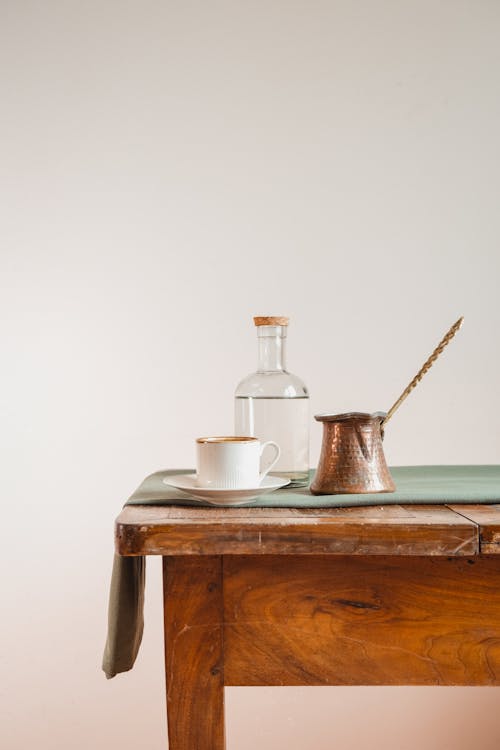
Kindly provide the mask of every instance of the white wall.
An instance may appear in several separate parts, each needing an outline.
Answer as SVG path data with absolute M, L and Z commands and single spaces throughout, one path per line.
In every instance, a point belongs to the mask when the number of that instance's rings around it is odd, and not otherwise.
M 159 560 L 150 560 L 145 639 L 135 670 L 108 683 L 100 672 L 115 514 L 142 478 L 156 468 L 192 465 L 194 436 L 231 430 L 233 388 L 256 361 L 252 314 L 290 314 L 289 363 L 310 384 L 313 411 L 387 408 L 452 322 L 463 312 L 467 320 L 460 335 L 390 425 L 385 446 L 390 463 L 499 462 L 499 259 L 500 5 L 489 0 L 245 1 L 88 0 L 84 3 L 3 0 L 0 5 L 1 293 L 2 568 L 1 662 L 2 748 L 165 748 Z M 464 689 L 229 689 L 229 749 L 300 750 L 369 746 L 386 750 L 469 750 L 479 739 L 483 750 L 499 748 L 498 690 Z M 313 425 L 313 459 L 317 457 L 321 429 Z

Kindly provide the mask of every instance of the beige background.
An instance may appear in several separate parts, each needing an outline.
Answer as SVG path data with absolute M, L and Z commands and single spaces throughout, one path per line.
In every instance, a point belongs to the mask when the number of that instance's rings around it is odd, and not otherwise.
M 251 314 L 290 314 L 289 363 L 310 386 L 313 411 L 387 408 L 449 325 L 463 312 L 467 322 L 459 337 L 390 426 L 385 451 L 391 463 L 499 462 L 499 260 L 500 4 L 494 0 L 254 1 L 0 1 L 1 296 L 2 354 L 1 376 L 2 486 L 1 746 L 7 750 L 165 747 L 159 560 L 149 564 L 145 639 L 135 670 L 108 683 L 99 671 L 104 635 L 114 516 L 143 476 L 159 468 L 193 464 L 195 435 L 232 431 L 232 392 L 238 380 L 254 367 L 256 350 Z M 499 748 L 498 691 L 494 689 L 281 689 L 228 690 L 229 750 L 309 750 L 366 746 L 388 750 Z M 312 424 L 313 464 L 317 457 L 321 429 Z

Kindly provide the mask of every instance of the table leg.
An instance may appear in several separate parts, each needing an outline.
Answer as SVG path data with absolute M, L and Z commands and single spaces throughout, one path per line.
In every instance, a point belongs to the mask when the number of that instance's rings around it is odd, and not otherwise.
M 225 750 L 224 706 L 223 653 L 222 628 L 223 624 L 222 562 L 220 556 L 163 556 L 164 627 L 168 733 L 170 750 Z

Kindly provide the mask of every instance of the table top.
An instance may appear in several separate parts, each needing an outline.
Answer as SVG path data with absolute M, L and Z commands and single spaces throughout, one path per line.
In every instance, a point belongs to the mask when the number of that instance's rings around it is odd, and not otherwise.
M 397 505 L 338 508 L 231 508 L 139 505 L 126 506 L 116 520 L 116 551 L 123 556 L 160 555 L 234 555 L 285 554 L 470 556 L 500 553 L 500 504 L 482 505 Z

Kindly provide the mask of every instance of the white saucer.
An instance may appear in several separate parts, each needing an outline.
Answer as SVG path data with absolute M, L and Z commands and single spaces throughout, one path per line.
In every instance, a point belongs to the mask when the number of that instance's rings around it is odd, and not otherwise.
M 240 489 L 201 487 L 196 485 L 196 474 L 186 474 L 163 477 L 163 482 L 167 485 L 173 487 L 186 493 L 196 499 L 202 499 L 215 505 L 230 506 L 238 505 L 246 503 L 262 495 L 266 494 L 290 484 L 290 480 L 280 477 L 270 476 L 266 476 L 258 487 L 246 488 Z

